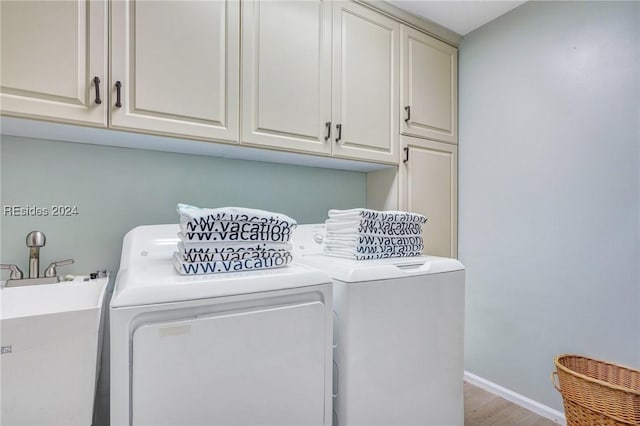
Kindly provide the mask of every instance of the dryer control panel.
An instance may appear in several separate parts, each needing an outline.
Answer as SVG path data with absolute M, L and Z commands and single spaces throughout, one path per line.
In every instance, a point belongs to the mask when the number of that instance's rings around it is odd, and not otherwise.
M 292 247 L 292 252 L 294 256 L 302 256 L 322 254 L 323 252 L 323 243 L 326 229 L 324 223 L 319 224 L 308 224 L 298 225 L 293 231 L 291 239 Z

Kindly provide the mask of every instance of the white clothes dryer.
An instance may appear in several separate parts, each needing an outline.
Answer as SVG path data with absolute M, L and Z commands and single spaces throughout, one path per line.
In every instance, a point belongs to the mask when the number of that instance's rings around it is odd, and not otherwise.
M 278 269 L 183 277 L 174 270 L 171 256 L 176 249 L 178 225 L 137 226 L 124 237 L 121 262 L 110 307 L 111 365 L 111 426 L 193 426 L 197 425 L 244 426 L 326 426 L 331 424 L 331 394 L 332 292 L 330 280 L 326 274 L 305 266 L 293 265 Z
M 464 280 L 465 274 L 463 265 L 455 259 L 426 256 L 357 261 L 323 255 L 324 224 L 316 225 L 299 225 L 294 231 L 292 238 L 294 261 L 316 267 L 333 277 L 334 329 L 334 376 L 333 380 L 334 406 L 334 426 L 464 426 L 463 381 Z

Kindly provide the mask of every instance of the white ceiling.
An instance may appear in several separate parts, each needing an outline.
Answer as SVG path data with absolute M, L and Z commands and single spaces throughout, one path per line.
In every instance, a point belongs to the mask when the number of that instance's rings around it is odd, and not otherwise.
M 390 3 L 408 12 L 430 20 L 463 36 L 525 2 L 513 0 L 504 1 L 484 0 L 471 0 L 461 1 L 451 0 L 447 1 L 413 0 L 389 0 Z

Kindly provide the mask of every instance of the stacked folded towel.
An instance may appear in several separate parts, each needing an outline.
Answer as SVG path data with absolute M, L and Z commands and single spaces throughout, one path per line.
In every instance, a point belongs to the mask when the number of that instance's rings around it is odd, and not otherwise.
M 297 225 L 296 221 L 286 215 L 262 210 L 230 207 L 212 209 L 200 208 L 184 204 L 178 204 L 177 209 L 180 219 L 178 250 L 173 256 L 174 266 L 179 273 L 185 275 L 230 272 L 275 268 L 285 266 L 291 262 L 292 258 L 289 240 L 292 230 Z
M 423 249 L 422 226 L 427 220 L 425 216 L 414 213 L 398 211 L 379 211 L 359 208 L 348 210 L 329 210 L 328 214 L 329 218 L 326 222 L 326 233 L 324 241 L 324 252 L 328 255 L 360 260 L 396 257 L 417 256 L 422 254 Z

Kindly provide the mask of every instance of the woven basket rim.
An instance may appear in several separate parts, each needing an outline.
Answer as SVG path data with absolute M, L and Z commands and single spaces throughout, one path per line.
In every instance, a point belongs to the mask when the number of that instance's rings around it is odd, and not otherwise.
M 556 368 L 560 369 L 569 374 L 574 375 L 590 382 L 613 389 L 617 390 L 640 397 L 640 392 L 633 389 L 621 386 L 602 380 L 596 379 L 570 369 L 559 363 L 559 359 L 567 357 L 580 358 L 605 364 L 636 372 L 640 374 L 640 370 L 635 369 L 627 366 L 615 363 L 594 358 L 576 354 L 565 353 L 556 356 L 554 361 Z

